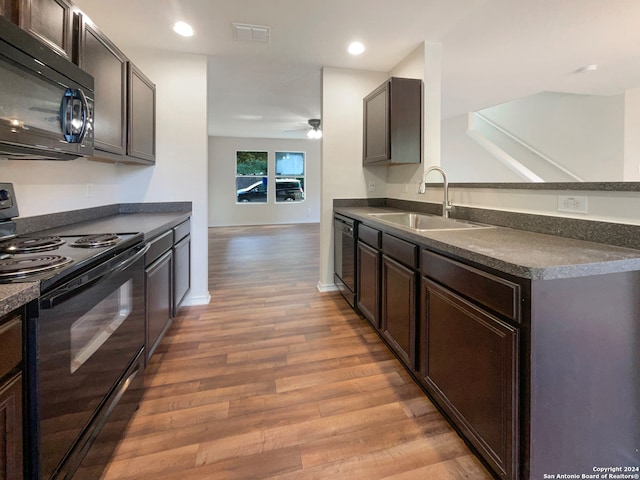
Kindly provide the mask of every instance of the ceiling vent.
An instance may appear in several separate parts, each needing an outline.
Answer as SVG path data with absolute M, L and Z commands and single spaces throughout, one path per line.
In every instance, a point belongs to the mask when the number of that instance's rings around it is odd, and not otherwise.
M 261 43 L 269 43 L 271 31 L 272 27 L 246 24 L 234 23 L 232 24 L 235 39 L 241 41 L 247 41 Z

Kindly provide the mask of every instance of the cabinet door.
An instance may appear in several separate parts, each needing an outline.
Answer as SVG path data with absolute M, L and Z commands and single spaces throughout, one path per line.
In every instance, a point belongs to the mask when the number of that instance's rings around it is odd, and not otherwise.
M 363 130 L 363 160 L 365 164 L 379 162 L 391 159 L 391 151 L 389 131 L 389 81 L 385 83 L 366 97 L 363 102 L 364 121 Z
M 0 480 L 21 480 L 23 476 L 22 447 L 22 376 L 18 375 L 0 387 Z
M 186 294 L 190 287 L 190 268 L 191 250 L 190 235 L 188 235 L 174 246 L 174 277 L 173 296 L 174 300 L 173 315 L 175 315 Z
M 21 28 L 31 33 L 63 56 L 70 60 L 72 56 L 72 19 L 71 4 L 65 0 L 20 0 L 19 7 L 19 24 Z
M 94 77 L 94 103 L 94 149 L 118 155 L 126 155 L 126 101 L 127 61 L 125 56 L 84 16 L 78 15 L 76 22 L 80 23 L 81 39 L 78 57 L 79 66 Z
M 358 309 L 369 321 L 372 325 L 378 329 L 380 328 L 379 317 L 380 319 L 380 260 L 381 256 L 380 252 L 364 243 L 359 241 L 357 245 L 357 305 Z
M 127 151 L 128 155 L 151 163 L 155 162 L 155 85 L 134 65 L 128 62 L 128 146 Z
M 415 362 L 416 340 L 415 336 L 416 328 L 416 282 L 417 274 L 412 270 L 404 266 L 383 254 L 382 259 L 382 303 L 381 324 L 383 335 L 408 367 L 413 370 L 415 369 Z
M 11 0 L 0 0 L 0 16 L 6 17 L 7 18 L 13 21 L 12 15 Z
M 150 358 L 165 332 L 168 327 L 172 317 L 172 271 L 173 255 L 171 249 L 153 263 L 145 270 L 146 276 L 146 312 L 147 312 L 145 349 L 147 353 L 147 359 Z
M 505 479 L 515 479 L 518 471 L 518 329 L 512 326 L 429 280 L 423 278 L 421 323 L 422 337 L 422 373 L 425 386 L 439 404 L 500 476 Z

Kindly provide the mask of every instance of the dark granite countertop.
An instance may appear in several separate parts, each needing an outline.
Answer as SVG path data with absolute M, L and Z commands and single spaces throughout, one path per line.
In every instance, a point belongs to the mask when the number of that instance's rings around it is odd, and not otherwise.
M 38 298 L 40 292 L 39 283 L 37 282 L 27 282 L 29 283 L 5 284 L 0 285 L 0 316 L 4 315 L 26 304 L 32 300 Z
M 25 219 L 25 223 L 29 223 L 30 231 L 37 231 L 44 234 L 67 235 L 80 235 L 100 233 L 143 233 L 145 241 L 150 239 L 187 220 L 191 215 L 190 209 L 181 208 L 177 211 L 166 211 L 165 205 L 171 206 L 170 203 L 151 206 L 156 211 L 143 211 L 139 208 L 129 208 L 127 204 L 117 210 L 113 208 L 90 209 L 74 212 L 68 212 Z M 29 283 L 0 284 L 0 314 L 5 314 L 25 304 L 34 299 L 38 298 L 40 291 L 38 282 L 27 282 Z M 39 229 L 38 225 L 46 226 L 46 229 Z M 70 222 L 81 218 L 83 221 Z
M 556 279 L 595 275 L 636 270 L 640 270 L 640 250 L 626 248 L 502 227 L 482 229 L 448 230 L 418 232 L 399 226 L 393 226 L 369 216 L 370 213 L 401 211 L 388 208 L 360 207 L 335 207 L 334 211 L 363 222 L 366 224 L 426 247 L 489 267 L 502 272 L 529 279 Z
M 143 233 L 145 241 L 150 239 L 183 222 L 191 216 L 191 212 L 136 212 L 134 213 L 122 213 L 116 214 L 50 229 L 43 232 L 43 233 L 55 235 L 82 235 L 98 233 L 135 233 L 139 232 Z

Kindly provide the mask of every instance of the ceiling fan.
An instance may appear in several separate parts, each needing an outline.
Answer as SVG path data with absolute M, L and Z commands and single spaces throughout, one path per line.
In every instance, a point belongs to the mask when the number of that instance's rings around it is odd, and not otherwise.
M 307 130 L 307 137 L 310 139 L 320 139 L 322 136 L 322 131 L 320 128 L 321 120 L 316 118 L 314 119 L 309 119 L 307 123 L 305 128 L 293 130 L 287 130 L 288 132 L 295 131 L 303 130 Z

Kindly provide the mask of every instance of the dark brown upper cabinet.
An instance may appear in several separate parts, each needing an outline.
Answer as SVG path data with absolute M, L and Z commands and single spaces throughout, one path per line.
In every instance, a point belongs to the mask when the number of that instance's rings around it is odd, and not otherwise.
M 18 0 L 13 2 L 4 0 L 5 7 L 9 5 L 11 19 L 23 29 L 27 31 L 64 57 L 71 60 L 73 44 L 72 39 L 72 4 L 64 0 Z
M 422 80 L 392 77 L 363 99 L 363 165 L 373 165 L 416 164 L 421 163 L 422 157 Z
M 98 157 L 101 151 L 117 155 L 126 155 L 127 138 L 126 131 L 127 122 L 126 103 L 127 58 L 88 18 L 80 13 L 76 13 L 75 18 L 78 43 L 76 61 L 80 67 L 94 77 L 94 147 Z
M 2 16 L 11 19 L 12 15 L 11 14 L 12 10 L 11 5 L 11 0 L 0 0 L 0 16 Z
M 134 64 L 128 62 L 128 94 L 127 98 L 128 112 L 128 141 L 127 152 L 129 156 L 150 163 L 155 163 L 155 86 Z
M 95 147 L 94 156 L 90 159 L 107 162 L 150 165 L 155 163 L 155 86 L 97 27 L 93 22 L 80 11 L 74 11 L 74 29 L 76 41 L 73 58 L 75 62 L 94 77 L 95 82 L 94 101 L 94 129 Z

